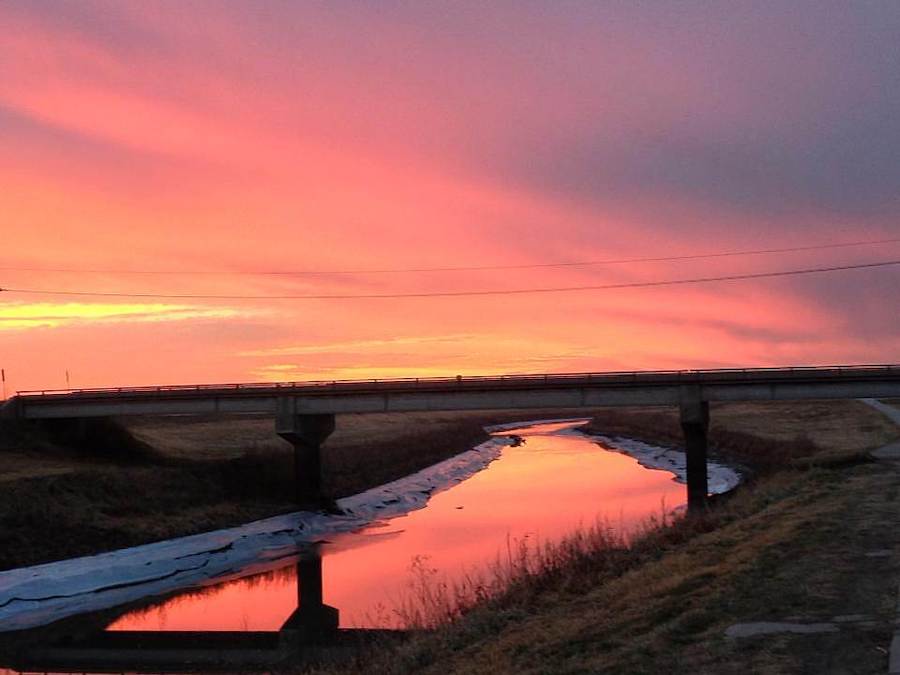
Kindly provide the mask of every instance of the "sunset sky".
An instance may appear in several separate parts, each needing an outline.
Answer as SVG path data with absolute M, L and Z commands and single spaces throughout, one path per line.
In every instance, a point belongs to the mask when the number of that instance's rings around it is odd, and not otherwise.
M 352 295 L 584 286 L 900 260 L 900 243 L 684 261 L 492 270 L 389 272 L 409 268 L 504 266 L 695 254 L 900 238 L 900 2 L 880 2 L 388 2 L 65 1 L 3 0 L 0 17 L 0 288 L 176 295 Z M 7 390 L 64 387 L 67 369 L 75 386 L 839 363 L 900 362 L 899 266 L 806 276 L 653 288 L 445 298 L 290 300 L 103 297 L 0 293 L 0 365 L 7 373 Z

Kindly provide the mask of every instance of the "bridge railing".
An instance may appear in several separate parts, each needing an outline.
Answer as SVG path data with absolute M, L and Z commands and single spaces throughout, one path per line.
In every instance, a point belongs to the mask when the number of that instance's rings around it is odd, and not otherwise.
M 473 376 L 405 378 L 342 379 L 299 381 L 140 386 L 129 387 L 31 390 L 16 392 L 19 396 L 31 398 L 84 397 L 101 397 L 132 394 L 143 395 L 161 395 L 188 394 L 202 392 L 231 393 L 291 390 L 311 391 L 407 388 L 412 387 L 469 388 L 490 385 L 519 385 L 565 383 L 579 381 L 590 384 L 644 381 L 675 382 L 701 382 L 728 379 L 791 378 L 808 374 L 823 378 L 832 377 L 876 375 L 900 375 L 900 364 L 864 364 L 852 365 L 705 369 L 683 370 L 621 371 Z

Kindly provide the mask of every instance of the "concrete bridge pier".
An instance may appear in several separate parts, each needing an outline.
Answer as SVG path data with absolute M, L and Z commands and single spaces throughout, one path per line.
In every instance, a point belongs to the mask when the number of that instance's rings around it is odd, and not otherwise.
M 680 392 L 680 415 L 682 428 L 685 439 L 688 512 L 696 512 L 705 508 L 708 502 L 708 487 L 707 464 L 709 418 L 709 402 L 702 400 L 700 386 L 684 386 Z
M 321 449 L 322 444 L 335 429 L 335 414 L 297 414 L 294 410 L 294 399 L 283 398 L 278 400 L 278 411 L 276 417 L 276 433 L 294 446 L 296 500 L 299 505 L 332 508 L 334 504 L 324 496 L 322 486 L 322 472 Z

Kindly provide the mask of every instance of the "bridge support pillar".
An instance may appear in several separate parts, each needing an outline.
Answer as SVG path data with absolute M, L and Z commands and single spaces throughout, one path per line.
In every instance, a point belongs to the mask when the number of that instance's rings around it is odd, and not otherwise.
M 334 509 L 334 503 L 325 497 L 322 488 L 322 476 L 321 445 L 335 429 L 335 416 L 331 414 L 295 414 L 293 399 L 286 398 L 279 400 L 276 418 L 276 433 L 294 446 L 296 500 L 299 505 L 321 508 Z
M 708 501 L 708 485 L 707 462 L 709 415 L 709 402 L 702 400 L 700 387 L 695 385 L 683 387 L 680 393 L 680 420 L 685 439 L 688 512 L 696 512 L 706 508 Z

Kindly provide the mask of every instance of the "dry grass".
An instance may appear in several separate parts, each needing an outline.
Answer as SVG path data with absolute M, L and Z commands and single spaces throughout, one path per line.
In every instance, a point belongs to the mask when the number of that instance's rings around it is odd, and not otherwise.
M 274 433 L 274 422 L 270 416 L 245 416 L 241 417 L 166 417 L 126 418 L 121 421 L 135 436 L 157 449 L 167 457 L 189 459 L 211 459 L 218 460 L 242 456 L 249 451 L 283 451 L 290 447 Z M 500 422 L 532 419 L 543 416 L 589 416 L 591 411 L 568 411 L 499 411 L 348 414 L 338 416 L 335 433 L 327 439 L 326 448 L 328 453 L 349 449 L 378 446 L 382 444 L 406 445 L 427 435 L 450 436 L 458 435 L 463 428 L 476 428 L 480 431 L 483 426 Z
M 759 474 L 791 467 L 798 467 L 856 461 L 872 450 L 900 438 L 897 427 L 881 413 L 858 401 L 829 401 L 734 403 L 714 404 L 711 409 L 710 442 L 713 455 L 749 468 Z M 618 411 L 612 409 L 595 415 L 590 428 L 597 433 L 631 435 L 648 440 L 677 445 L 682 439 L 677 410 L 661 407 Z
M 414 558 L 410 569 L 412 582 L 408 592 L 394 611 L 403 628 L 414 631 L 441 629 L 486 605 L 496 602 L 508 603 L 510 598 L 518 593 L 535 594 L 542 588 L 576 579 L 583 581 L 589 566 L 591 574 L 602 568 L 608 572 L 628 559 L 633 545 L 633 537 L 604 522 L 599 522 L 590 527 L 579 527 L 562 540 L 537 543 L 530 539 L 508 540 L 504 551 L 491 563 L 470 572 L 450 583 L 435 568 L 431 568 L 427 555 Z M 638 539 L 669 524 L 671 515 L 663 513 L 660 519 L 648 521 Z
M 637 539 L 627 551 L 601 544 L 578 559 L 574 567 L 512 586 L 506 594 L 469 610 L 462 618 L 429 635 L 420 636 L 384 655 L 368 656 L 349 670 L 388 673 L 659 673 L 664 672 L 735 673 L 873 673 L 886 671 L 886 651 L 893 629 L 898 571 L 887 559 L 866 557 L 868 551 L 900 546 L 900 536 L 893 525 L 900 514 L 896 474 L 888 476 L 880 467 L 865 463 L 848 470 L 788 471 L 760 482 L 705 518 L 682 521 Z M 780 636 L 736 641 L 724 638 L 724 630 L 735 622 L 796 619 L 816 622 L 856 612 L 874 618 L 871 627 L 847 626 L 840 633 L 823 636 Z
M 886 671 L 886 648 L 891 639 L 898 571 L 889 558 L 866 556 L 866 552 L 900 548 L 900 481 L 895 467 L 864 461 L 865 451 L 898 438 L 898 429 L 869 408 L 852 401 L 802 404 L 728 405 L 713 410 L 720 453 L 739 457 L 755 447 L 765 457 L 759 478 L 701 518 L 679 519 L 667 527 L 651 528 L 629 543 L 605 534 L 604 527 L 578 533 L 558 546 L 534 551 L 513 547 L 513 555 L 451 588 L 422 572 L 417 596 L 408 602 L 406 614 L 410 624 L 437 628 L 396 647 L 366 654 L 342 672 L 527 673 L 649 673 L 672 672 L 729 673 L 865 673 Z M 847 625 L 838 634 L 776 637 L 736 641 L 724 638 L 724 629 L 735 622 L 795 619 L 820 622 L 842 614 L 866 614 L 875 621 L 871 626 Z M 664 409 L 613 416 L 602 412 L 594 423 L 598 430 L 626 435 L 647 424 L 654 440 L 664 440 L 678 429 L 674 412 Z M 773 464 L 779 456 L 787 462 L 777 471 Z
M 227 527 L 294 510 L 292 447 L 275 435 L 273 419 L 262 417 L 220 418 L 171 417 L 123 420 L 124 426 L 99 421 L 90 426 L 87 444 L 67 446 L 65 425 L 49 429 L 6 427 L 0 437 L 0 570 L 23 566 Z M 324 449 L 325 489 L 337 498 L 396 479 L 462 451 L 486 439 L 483 425 L 558 414 L 571 415 L 571 411 L 521 411 L 507 412 L 340 415 L 336 432 L 327 442 Z
M 89 444 L 72 447 L 63 444 L 61 430 L 8 428 L 0 440 L 2 456 L 0 503 L 0 570 L 226 527 L 293 510 L 293 456 L 291 446 L 276 436 L 272 419 L 254 418 L 211 420 L 188 418 L 160 418 L 135 422 L 110 434 L 118 443 L 113 447 Z M 355 416 L 344 421 L 326 451 L 327 488 L 338 496 L 377 485 L 460 451 L 487 437 L 477 421 L 461 420 L 454 427 L 449 420 L 430 426 L 425 418 L 419 427 L 399 435 L 397 419 L 365 420 Z M 361 440 L 368 434 L 379 441 L 366 446 Z
M 549 416 L 589 416 L 589 411 L 503 411 L 352 414 L 338 416 L 335 433 L 326 441 L 323 451 L 325 492 L 334 497 L 346 496 L 407 475 L 478 444 L 487 438 L 484 427 L 491 424 L 532 419 Z M 261 480 L 277 493 L 290 498 L 293 457 L 291 447 L 274 434 L 274 423 L 271 418 L 260 416 L 236 418 L 187 418 L 183 417 L 132 419 L 122 420 L 133 435 L 155 449 L 164 458 L 179 462 L 233 462 L 245 476 L 262 476 Z
M 893 609 L 896 571 L 886 560 L 865 558 L 865 551 L 900 546 L 900 534 L 895 525 L 900 509 L 896 476 L 875 464 L 836 464 L 859 458 L 865 450 L 898 438 L 898 430 L 875 411 L 851 401 L 796 404 L 723 405 L 713 408 L 713 440 L 721 454 L 755 464 L 761 478 L 703 518 L 679 521 L 627 542 L 600 527 L 577 533 L 560 545 L 533 550 L 512 545 L 505 559 L 456 587 L 440 587 L 423 567 L 418 595 L 411 597 L 404 614 L 410 625 L 441 627 L 381 653 L 368 653 L 349 670 L 369 672 L 606 672 L 613 673 L 880 672 Z M 6 439 L 5 457 L 16 457 L 0 495 L 0 569 L 232 525 L 293 508 L 288 498 L 290 448 L 274 437 L 270 419 L 229 420 L 220 426 L 208 420 L 175 418 L 128 425 L 137 440 L 153 449 L 134 464 L 106 452 L 98 456 L 53 445 L 47 438 Z M 457 452 L 483 437 L 482 424 L 549 416 L 577 416 L 584 411 L 356 416 L 341 418 L 327 453 L 334 491 L 353 490 L 395 477 Z M 840 633 L 826 646 L 816 636 L 733 643 L 722 637 L 724 628 L 735 621 L 777 619 L 799 614 L 815 619 L 856 612 L 878 616 L 876 628 Z M 598 431 L 675 442 L 681 437 L 674 410 L 594 410 Z
M 895 425 L 882 414 L 861 402 L 850 400 L 814 401 L 799 404 L 787 402 L 768 403 L 732 403 L 715 406 L 713 410 L 714 429 L 719 426 L 731 432 L 751 434 L 765 440 L 790 441 L 798 437 L 807 437 L 819 452 L 831 454 L 845 452 L 859 452 L 878 447 L 896 438 L 898 433 Z
M 867 551 L 900 547 L 900 493 L 896 471 L 859 461 L 867 450 L 897 439 L 900 434 L 881 414 L 854 401 L 800 403 L 726 404 L 713 407 L 711 439 L 719 455 L 754 467 L 759 479 L 702 518 L 678 519 L 627 541 L 601 525 L 575 533 L 564 542 L 535 549 L 512 542 L 503 559 L 451 588 L 432 576 L 423 559 L 417 590 L 403 610 L 407 624 L 437 630 L 360 658 L 351 671 L 395 673 L 418 672 L 605 672 L 612 673 L 883 672 L 893 617 L 897 570 L 888 559 L 865 557 Z M 231 525 L 290 509 L 290 447 L 274 436 L 271 418 L 129 420 L 128 434 L 115 436 L 118 446 L 67 448 L 48 435 L 25 433 L 1 437 L 0 569 Z M 464 449 L 484 438 L 482 425 L 549 416 L 579 416 L 585 411 L 347 416 L 339 419 L 338 431 L 328 442 L 325 461 L 333 494 L 345 494 L 403 475 Z M 723 638 L 724 628 L 737 621 L 777 620 L 795 616 L 816 620 L 860 612 L 876 618 L 872 628 L 849 627 L 838 634 L 732 641 Z M 674 409 L 594 410 L 596 431 L 678 444 L 681 436 Z

